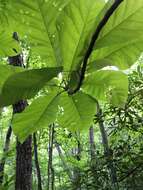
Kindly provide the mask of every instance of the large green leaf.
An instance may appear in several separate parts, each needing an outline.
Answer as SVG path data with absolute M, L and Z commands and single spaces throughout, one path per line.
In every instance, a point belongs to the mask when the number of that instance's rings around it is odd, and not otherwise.
M 128 94 L 128 80 L 127 75 L 120 71 L 110 70 L 100 70 L 90 74 L 87 76 L 83 85 L 83 91 L 85 91 L 85 92 L 98 100 L 106 100 L 110 101 L 113 105 L 118 106 L 122 106 L 126 102 Z
M 25 70 L 23 68 L 10 66 L 11 65 L 0 65 L 0 94 L 2 89 L 2 88 L 7 79 L 12 75 L 19 72 L 23 72 Z
M 11 56 L 18 54 L 20 51 L 21 50 L 19 45 L 17 41 L 12 38 L 12 37 L 14 30 L 13 31 L 11 27 L 13 24 L 12 25 L 11 15 L 11 11 L 10 11 L 12 7 L 10 1 L 11 0 L 0 0 L 0 56 L 4 57 Z
M 40 129 L 46 127 L 54 122 L 55 122 L 56 117 L 58 110 L 58 104 L 59 96 L 55 94 L 57 93 L 54 93 L 50 94 L 46 95 L 48 96 L 41 97 L 33 101 L 31 105 L 26 108 L 22 113 L 16 114 L 15 115 L 12 124 L 15 135 L 19 137 L 17 138 L 22 142 L 31 134 Z
M 15 12 L 15 16 L 21 16 L 20 22 L 20 34 L 22 33 L 21 32 L 27 34 L 27 37 L 29 41 L 33 51 L 38 55 L 47 60 L 48 67 L 49 66 L 56 66 L 61 64 L 61 58 L 58 46 L 58 41 L 56 33 L 55 21 L 62 9 L 68 2 L 70 0 L 22 0 L 18 1 L 16 0 L 12 0 L 13 5 L 13 9 L 14 9 L 18 12 Z
M 19 51 L 20 53 L 20 47 L 17 41 L 12 38 L 12 33 L 6 33 L 5 30 L 0 30 L 0 56 L 6 57 L 8 56 L 12 56 L 18 54 Z
M 62 70 L 62 67 L 59 67 L 55 68 L 49 68 L 35 69 L 29 70 L 19 73 L 17 73 L 9 77 L 5 82 L 2 89 L 0 96 L 0 106 L 5 106 L 13 104 L 22 99 L 27 99 L 31 98 L 36 95 L 37 92 L 50 80 L 54 77 L 56 77 L 58 73 Z
M 95 50 L 92 55 L 91 58 L 91 63 L 95 60 L 105 59 L 108 60 L 106 63 L 111 63 L 112 61 L 112 65 L 117 66 L 121 69 L 125 69 L 131 66 L 138 58 L 143 50 L 143 1 L 141 0 L 131 1 L 133 0 L 124 0 L 118 8 L 110 18 L 100 34 L 100 35 L 95 45 Z
M 60 105 L 60 111 L 61 111 L 59 115 L 58 120 L 59 123 L 62 127 L 67 128 L 73 131 L 77 130 L 82 130 L 86 129 L 91 126 L 92 122 L 93 122 L 93 118 L 96 113 L 96 104 L 94 100 L 88 95 L 81 92 L 78 93 L 72 96 L 70 96 L 65 93 L 66 94 L 61 94 L 60 98 L 60 102 L 59 107 Z
M 63 59 L 64 67 L 65 70 L 68 71 L 72 70 L 76 70 L 77 68 L 81 63 L 83 59 L 85 53 L 87 49 L 93 33 L 96 29 L 97 23 L 99 22 L 96 18 L 99 13 L 104 6 L 105 2 L 104 0 L 72 0 L 65 8 L 62 12 L 58 20 L 57 24 L 59 37 L 61 50 Z

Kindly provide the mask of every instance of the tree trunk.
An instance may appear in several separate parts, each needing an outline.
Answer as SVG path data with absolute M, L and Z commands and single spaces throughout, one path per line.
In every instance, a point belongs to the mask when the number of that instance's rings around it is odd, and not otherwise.
M 89 136 L 90 150 L 89 152 L 90 156 L 89 154 L 90 158 L 90 168 L 91 172 L 92 176 L 91 174 L 91 179 L 89 180 L 92 180 L 92 186 L 96 189 L 97 189 L 99 184 L 98 171 L 97 173 L 98 167 L 98 159 L 96 153 L 96 147 L 94 139 L 94 129 L 92 125 L 89 130 Z
M 73 181 L 73 177 L 70 169 L 66 163 L 66 162 L 64 158 L 64 156 L 61 149 L 60 145 L 56 142 L 54 143 L 60 158 L 62 162 L 64 168 L 71 182 Z
M 16 149 L 17 153 L 16 162 L 16 175 L 15 190 L 31 190 L 32 188 L 32 146 L 31 148 L 32 141 L 32 137 L 30 136 L 22 145 L 21 143 L 17 141 L 17 145 Z
M 48 153 L 48 190 L 54 190 L 54 170 L 52 165 L 53 159 L 53 148 L 54 134 L 54 125 L 55 124 L 49 126 L 49 138 Z
M 22 145 L 17 139 L 16 152 L 16 177 L 15 186 L 15 190 L 31 190 L 32 188 L 32 138 L 30 135 L 25 141 Z M 19 55 L 11 57 L 9 57 L 9 63 L 10 65 L 24 67 L 22 55 L 19 54 Z M 23 100 L 20 101 L 13 105 L 13 113 L 19 113 L 23 111 L 28 104 L 27 105 L 27 101 Z M 19 41 L 18 36 L 16 32 L 14 32 L 13 37 L 15 39 L 18 41 Z
M 96 148 L 94 138 L 94 129 L 92 125 L 89 130 L 89 136 L 90 148 L 90 152 L 91 162 L 94 166 L 96 163 L 96 152 L 95 154 Z
M 104 126 L 104 122 L 102 116 L 103 118 L 102 109 L 100 107 L 98 102 L 97 101 L 97 105 L 98 121 L 99 125 L 102 138 L 102 143 L 104 148 L 104 152 L 105 158 L 107 162 L 107 165 L 109 169 L 111 180 L 111 181 L 113 185 L 114 189 L 118 189 L 117 179 L 116 170 L 114 166 L 113 160 L 112 157 L 112 151 L 110 149 L 107 136 L 106 131 Z
M 37 142 L 36 133 L 33 134 L 34 147 L 34 151 L 35 163 L 37 174 L 38 186 L 38 190 L 42 190 L 42 186 L 41 173 L 39 163 L 38 157 L 38 153 Z
M 6 135 L 5 144 L 3 150 L 3 154 L 0 164 L 0 186 L 3 184 L 4 170 L 6 159 L 7 154 L 9 150 L 10 143 L 11 133 L 12 135 L 12 130 L 11 126 L 10 126 L 7 131 Z
M 81 177 L 80 168 L 76 166 L 76 167 L 73 168 L 73 190 L 81 190 Z M 81 147 L 80 138 L 80 134 L 78 134 L 80 133 L 76 134 L 77 142 L 77 147 L 72 150 L 73 155 L 77 161 L 80 161 L 81 159 Z

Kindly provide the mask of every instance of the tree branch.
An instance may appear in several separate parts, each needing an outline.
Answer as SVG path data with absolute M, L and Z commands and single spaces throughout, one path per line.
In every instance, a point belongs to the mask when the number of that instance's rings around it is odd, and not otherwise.
M 113 4 L 108 10 L 103 18 L 100 22 L 98 26 L 97 27 L 97 28 L 91 39 L 91 41 L 86 53 L 83 60 L 83 64 L 81 69 L 81 73 L 79 82 L 76 88 L 77 89 L 75 89 L 69 94 L 73 94 L 80 90 L 80 88 L 83 82 L 85 75 L 87 65 L 88 61 L 89 58 L 91 54 L 95 44 L 98 38 L 101 31 L 104 27 L 108 21 L 109 19 L 115 11 L 123 1 L 124 0 L 115 0 L 115 2 Z
M 126 173 L 126 175 L 122 177 L 117 181 L 120 182 L 121 182 L 132 175 L 136 172 L 137 172 L 137 171 L 141 166 L 141 164 L 138 165 L 134 168 Z

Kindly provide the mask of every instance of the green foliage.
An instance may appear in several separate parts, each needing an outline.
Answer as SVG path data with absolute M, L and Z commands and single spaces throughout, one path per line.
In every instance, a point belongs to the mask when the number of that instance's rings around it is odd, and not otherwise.
M 0 94 L 2 89 L 2 88 L 6 81 L 10 76 L 15 74 L 15 73 L 24 71 L 22 68 L 10 66 L 4 65 L 0 65 L 0 77 L 1 75 L 0 82 Z
M 58 111 L 58 104 L 59 98 L 60 97 L 56 96 L 56 92 L 51 94 L 46 95 L 48 96 L 40 97 L 32 102 L 32 104 L 25 109 L 22 114 L 16 114 L 14 117 L 13 124 L 13 128 L 14 132 L 18 137 L 21 142 L 23 142 L 26 138 L 28 135 L 33 133 L 37 130 L 40 130 L 40 128 L 48 127 L 48 125 L 56 121 L 56 114 Z
M 4 31 L 5 30 L 0 30 L 0 56 L 6 57 L 7 56 L 13 56 L 19 53 L 20 51 L 21 50 L 19 45 L 17 41 L 12 38 L 12 34 L 9 34 Z
M 120 71 L 108 70 L 99 70 L 97 71 L 90 73 L 92 74 L 87 75 L 85 82 L 83 86 L 83 89 L 85 92 L 93 97 L 98 100 L 102 100 L 104 101 L 106 100 L 110 102 L 115 106 L 123 106 L 125 103 L 127 99 L 128 95 L 128 80 L 127 75 Z
M 60 125 L 73 131 L 79 131 L 84 129 L 89 128 L 93 121 L 93 118 L 96 112 L 96 102 L 88 95 L 81 92 L 78 93 L 72 96 L 68 96 L 67 94 L 62 94 L 60 98 L 60 103 L 61 113 L 58 119 Z
M 28 99 L 34 97 L 45 84 L 54 77 L 56 77 L 58 73 L 62 70 L 62 67 L 57 67 L 59 68 L 54 67 L 56 68 L 46 68 L 29 70 L 14 74 L 7 79 L 4 84 L 0 95 L 0 106 L 5 106 L 13 104 L 20 100 L 24 99 Z
M 142 47 L 143 39 L 143 33 L 142 35 L 143 27 L 142 19 L 143 15 L 143 5 L 142 0 L 137 0 L 136 2 L 136 6 L 134 6 L 134 2 L 129 0 L 124 0 L 123 2 L 110 18 L 109 21 L 103 29 L 95 45 L 95 49 L 91 57 L 91 62 L 95 61 L 96 60 L 105 59 L 110 63 L 115 66 L 119 67 L 121 69 L 126 69 L 130 67 L 137 59 L 140 55 L 143 50 L 143 45 Z
M 11 2 L 13 3 L 12 4 L 15 9 L 15 20 L 19 15 L 21 19 L 18 21 L 19 31 L 20 34 L 27 34 L 28 38 L 28 42 L 29 42 L 31 46 L 33 51 L 38 55 L 39 55 L 47 61 L 47 66 L 57 66 L 61 65 L 61 58 L 59 54 L 58 44 L 58 40 L 56 36 L 56 28 L 55 23 L 58 16 L 63 8 L 68 2 L 69 0 L 52 1 L 50 0 L 44 1 L 46 0 L 38 0 L 34 1 L 30 0 L 23 0 L 19 1 L 15 0 Z M 18 12 L 16 11 L 19 10 Z M 48 17 L 47 15 L 48 12 Z
M 92 35 L 95 30 L 98 21 L 96 19 L 98 15 L 104 6 L 105 2 L 102 0 L 93 0 L 89 1 L 85 0 L 72 0 L 65 8 L 61 13 L 58 19 L 58 25 L 57 25 L 60 43 L 61 52 L 62 54 L 64 67 L 65 71 L 77 70 L 81 64 L 83 60 L 83 58 L 88 47 Z
M 91 54 L 87 63 L 86 74 L 78 92 L 75 95 L 70 93 L 79 85 L 83 70 L 83 62 L 91 41 L 101 25 L 105 16 L 109 9 L 115 2 L 111 0 L 106 3 L 104 0 L 67 0 L 33 0 L 8 0 L 3 4 L 5 11 L 4 17 L 1 17 L 1 22 L 7 19 L 10 29 L 13 28 L 13 31 L 18 31 L 21 37 L 26 36 L 25 41 L 28 52 L 36 53 L 40 58 L 45 60 L 45 63 L 48 68 L 44 68 L 25 71 L 14 74 L 8 69 L 7 73 L 1 81 L 0 106 L 7 106 L 15 103 L 22 99 L 29 99 L 34 97 L 45 85 L 48 81 L 55 77 L 57 82 L 50 83 L 56 86 L 51 88 L 49 83 L 47 88 L 54 96 L 59 97 L 60 101 L 52 101 L 49 94 L 36 100 L 25 110 L 24 114 L 16 115 L 14 120 L 22 123 L 21 130 L 14 121 L 14 130 L 20 139 L 24 140 L 26 136 L 43 127 L 42 122 L 49 124 L 55 121 L 63 127 L 67 127 L 71 130 L 80 130 L 89 127 L 92 123 L 93 117 L 96 113 L 96 104 L 94 100 L 102 100 L 110 102 L 115 106 L 123 107 L 127 99 L 128 85 L 127 76 L 123 71 L 105 70 L 101 69 L 106 66 L 116 66 L 121 69 L 129 68 L 139 57 L 143 49 L 142 44 L 143 37 L 142 36 L 143 29 L 142 20 L 143 15 L 142 0 L 137 0 L 135 8 L 131 0 L 124 0 L 109 18 L 108 22 L 103 25 L 95 41 L 94 48 L 90 50 Z M 13 45 L 14 40 L 10 41 L 1 35 L 3 41 L 0 50 L 1 54 L 7 56 L 11 56 L 14 48 L 18 51 L 17 46 Z M 50 119 L 44 116 L 45 110 L 49 111 L 55 116 Z M 39 115 L 33 120 L 30 119 L 33 112 Z M 5 26 L 4 31 L 8 33 Z M 61 64 L 64 67 L 62 72 Z M 65 93 L 58 95 L 62 91 Z M 36 125 L 37 122 L 42 123 Z M 45 91 L 43 90 L 42 96 Z M 38 65 L 42 65 L 40 62 Z

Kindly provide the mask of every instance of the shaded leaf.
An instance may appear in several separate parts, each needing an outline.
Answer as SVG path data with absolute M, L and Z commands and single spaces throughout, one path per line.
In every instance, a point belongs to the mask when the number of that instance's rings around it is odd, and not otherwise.
M 9 77 L 6 81 L 3 86 L 2 91 L 0 95 L 0 106 L 5 106 L 13 104 L 23 99 L 28 99 L 34 97 L 41 88 L 50 80 L 54 77 L 56 77 L 58 73 L 62 70 L 62 67 L 59 67 L 55 68 L 47 68 L 28 70 L 21 73 L 17 73 Z
M 10 66 L 11 65 L 0 65 L 0 92 L 1 94 L 1 90 L 3 86 L 3 85 L 8 78 L 12 75 L 19 72 L 23 72 L 25 70 L 23 68 Z
M 12 38 L 12 32 L 11 34 L 7 33 L 3 30 L 1 31 L 0 32 L 0 56 L 3 56 L 4 57 L 17 55 L 20 51 L 21 50 L 19 45 L 17 41 Z

